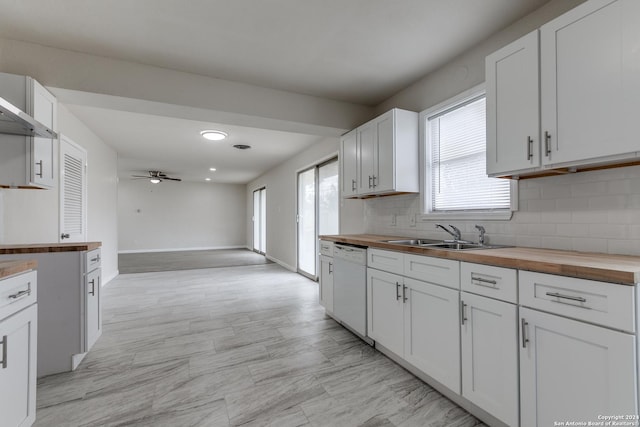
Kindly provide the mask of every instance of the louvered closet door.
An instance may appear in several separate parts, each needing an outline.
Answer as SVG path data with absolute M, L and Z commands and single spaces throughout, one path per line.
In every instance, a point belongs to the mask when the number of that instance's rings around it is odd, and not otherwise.
M 60 242 L 77 242 L 86 241 L 86 231 L 87 181 L 86 164 L 87 154 L 85 150 L 65 136 L 60 135 Z

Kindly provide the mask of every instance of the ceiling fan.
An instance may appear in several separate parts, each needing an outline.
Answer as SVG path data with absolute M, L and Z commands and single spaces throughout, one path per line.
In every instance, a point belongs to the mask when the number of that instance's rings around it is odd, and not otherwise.
M 136 175 L 132 175 L 132 178 L 137 179 L 149 179 L 150 182 L 154 184 L 160 183 L 164 180 L 179 181 L 183 180 L 179 178 L 168 177 L 166 173 L 159 171 L 148 171 L 148 176 Z

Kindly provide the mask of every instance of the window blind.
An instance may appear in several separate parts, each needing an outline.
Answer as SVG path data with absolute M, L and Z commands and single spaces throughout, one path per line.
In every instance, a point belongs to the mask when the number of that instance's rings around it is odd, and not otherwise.
M 508 180 L 486 177 L 486 107 L 485 96 L 481 95 L 427 118 L 427 133 L 431 150 L 431 211 L 497 210 L 510 208 L 510 184 Z

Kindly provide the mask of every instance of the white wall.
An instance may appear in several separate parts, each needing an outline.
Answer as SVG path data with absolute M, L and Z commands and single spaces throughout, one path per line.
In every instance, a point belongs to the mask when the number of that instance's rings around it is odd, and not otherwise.
M 177 182 L 166 181 L 159 184 L 152 184 L 146 179 L 137 180 L 121 179 L 119 185 L 118 204 L 119 252 L 183 250 L 187 249 L 245 247 L 245 220 L 246 216 L 245 185 L 205 183 Z
M 118 274 L 117 255 L 117 183 L 116 179 L 117 167 L 117 154 L 63 106 L 59 103 L 58 114 L 59 131 L 88 151 L 88 174 L 87 241 L 102 241 L 102 268 L 105 284 Z M 4 224 L 2 244 L 45 243 L 58 242 L 59 224 L 59 192 L 57 187 L 52 190 L 29 190 L 3 189 L 0 199 L 4 213 L 0 225 Z
M 246 225 L 247 239 L 247 246 L 251 248 L 253 235 L 252 228 L 253 191 L 264 186 L 267 190 L 266 208 L 267 248 L 266 253 L 267 257 L 292 270 L 296 270 L 297 266 L 296 245 L 296 184 L 297 172 L 326 160 L 337 155 L 339 147 L 339 138 L 325 138 L 297 155 L 248 184 L 246 193 L 247 217 Z M 364 232 L 363 215 L 363 202 L 359 200 L 342 200 L 340 208 L 340 233 L 344 234 Z

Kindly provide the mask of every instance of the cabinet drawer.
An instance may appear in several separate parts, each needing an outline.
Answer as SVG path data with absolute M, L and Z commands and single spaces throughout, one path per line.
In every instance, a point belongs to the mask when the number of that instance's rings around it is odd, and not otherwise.
M 471 263 L 461 262 L 461 288 L 465 291 L 482 295 L 512 303 L 517 303 L 517 270 L 505 268 Z
M 398 274 L 404 274 L 404 253 L 389 251 L 369 248 L 367 252 L 367 267 L 373 268 Z
M 90 272 L 97 268 L 101 268 L 101 249 L 99 248 L 86 252 L 85 255 L 86 259 L 85 260 L 85 267 L 86 265 L 85 273 Z
M 36 302 L 37 298 L 37 272 L 34 270 L 28 272 L 0 280 L 0 320 L 1 320 L 30 305 Z
M 330 241 L 325 241 L 321 240 L 320 243 L 320 254 L 323 255 L 330 257 L 333 257 L 334 247 L 334 242 Z
M 409 254 L 405 254 L 404 259 L 404 275 L 416 279 L 426 282 L 445 286 L 456 289 L 460 289 L 460 262 L 446 259 L 424 256 Z
M 521 305 L 618 329 L 633 332 L 635 328 L 634 287 L 582 279 L 525 271 L 519 271 L 520 291 L 520 301 Z

